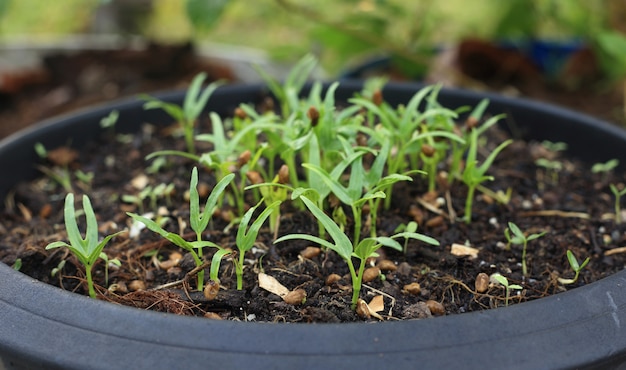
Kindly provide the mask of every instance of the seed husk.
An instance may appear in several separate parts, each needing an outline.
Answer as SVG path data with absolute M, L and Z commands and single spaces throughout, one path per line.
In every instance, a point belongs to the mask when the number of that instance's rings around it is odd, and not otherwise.
M 328 287 L 329 286 L 335 283 L 340 280 L 341 280 L 341 276 L 337 274 L 333 273 L 333 274 L 328 275 L 325 281 L 325 283 Z
M 130 291 L 134 291 L 145 290 L 145 284 L 143 281 L 139 280 L 133 280 L 128 284 L 128 288 Z
M 208 300 L 212 300 L 216 298 L 219 292 L 219 289 L 220 285 L 218 281 L 213 280 L 209 280 L 206 284 L 203 293 L 204 293 L 204 297 Z
M 387 272 L 391 271 L 392 272 L 397 270 L 397 266 L 394 262 L 390 260 L 385 259 L 380 261 L 379 261 L 376 266 L 382 271 L 386 271 Z
M 483 293 L 487 291 L 488 290 L 489 282 L 489 276 L 485 273 L 480 273 L 476 276 L 475 283 L 475 290 L 479 293 Z
M 283 299 L 285 303 L 293 305 L 298 305 L 303 304 L 306 300 L 306 291 L 303 289 L 297 289 L 292 291 L 291 291 L 284 296 Z
M 411 283 L 406 285 L 404 285 L 403 290 L 413 295 L 419 295 L 421 292 L 421 287 L 419 283 L 415 282 Z
M 317 247 L 314 247 L 311 246 L 307 247 L 303 250 L 300 253 L 301 256 L 307 259 L 311 259 L 320 255 L 321 251 L 321 249 Z
M 380 276 L 381 272 L 380 268 L 376 267 L 372 267 L 365 269 L 363 273 L 363 277 L 362 281 L 365 282 L 370 282 L 374 280 Z
M 445 314 L 445 310 L 442 304 L 436 301 L 432 300 L 429 300 L 425 302 L 430 311 L 432 315 L 436 316 L 440 316 Z

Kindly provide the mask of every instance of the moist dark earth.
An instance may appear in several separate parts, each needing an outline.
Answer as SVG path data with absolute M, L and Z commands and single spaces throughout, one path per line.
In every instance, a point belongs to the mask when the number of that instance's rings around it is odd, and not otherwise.
M 437 247 L 410 240 L 406 253 L 390 249 L 380 249 L 378 258 L 367 263 L 373 267 L 373 280 L 364 283 L 360 296 L 367 302 L 381 295 L 385 306 L 377 312 L 380 318 L 359 315 L 350 308 L 352 289 L 347 265 L 336 254 L 305 241 L 292 241 L 274 244 L 274 236 L 263 228 L 254 248 L 246 256 L 243 291 L 237 291 L 232 259 L 237 257 L 235 244 L 236 226 L 228 229 L 229 213 L 227 207 L 218 210 L 203 237 L 236 253 L 223 260 L 220 272 L 220 289 L 216 299 L 208 300 L 195 289 L 195 275 L 187 275 L 195 266 L 191 256 L 148 230 L 143 230 L 136 239 L 126 233 L 114 238 L 104 250 L 110 259 L 118 258 L 122 266 L 110 266 L 105 281 L 105 263 L 100 259 L 93 270 L 99 299 L 149 310 L 230 320 L 282 322 L 341 322 L 415 319 L 495 308 L 541 298 L 591 283 L 623 269 L 626 243 L 625 226 L 614 221 L 614 199 L 608 184 L 624 185 L 623 172 L 600 174 L 590 172 L 591 164 L 570 160 L 563 154 L 547 151 L 541 143 L 516 141 L 500 154 L 489 172 L 496 180 L 484 184 L 494 192 L 512 190 L 510 199 L 506 205 L 481 192 L 476 193 L 472 223 L 468 225 L 461 221 L 467 188 L 458 181 L 448 187 L 441 180 L 436 193 L 427 192 L 427 178 L 417 176 L 410 182 L 396 184 L 390 209 L 379 214 L 379 235 L 391 235 L 401 225 L 413 220 L 419 223 L 418 232 L 434 237 L 441 243 Z M 54 151 L 61 159 L 52 156 L 57 163 L 65 161 L 72 172 L 78 169 L 96 174 L 90 185 L 71 177 L 74 194 L 89 194 L 103 236 L 131 226 L 126 212 L 157 212 L 171 219 L 163 228 L 194 240 L 195 234 L 188 226 L 189 204 L 185 196 L 194 162 L 180 157 L 167 157 L 167 164 L 155 173 L 149 173 L 150 161 L 145 160 L 146 155 L 164 148 L 184 150 L 183 139 L 171 137 L 176 126 L 161 128 L 146 124 L 140 134 L 123 139 L 109 134 L 75 154 L 67 147 Z M 7 196 L 0 218 L 0 260 L 10 266 L 21 260 L 20 271 L 42 281 L 79 294 L 86 294 L 84 271 L 77 259 L 64 249 L 44 250 L 48 242 L 67 240 L 63 220 L 63 203 L 66 191 L 48 177 L 43 176 L 35 181 L 21 184 Z M 317 224 L 311 215 L 286 202 L 281 205 L 281 218 L 278 236 L 294 233 L 317 234 Z M 119 201 L 122 195 L 139 193 L 132 184 L 142 180 L 153 186 L 174 183 L 175 190 L 168 199 L 160 197 L 155 204 L 145 201 L 141 210 L 136 205 Z M 504 232 L 508 222 L 513 222 L 528 234 L 545 232 L 544 236 L 529 242 L 527 254 L 529 277 L 522 276 L 520 244 L 508 247 Z M 273 277 L 289 290 L 304 289 L 307 298 L 290 304 L 259 286 L 257 275 L 262 272 Z M 492 282 L 482 289 L 475 285 L 480 273 L 490 275 L 497 272 L 524 289 L 512 291 L 508 302 L 502 286 Z M 574 277 L 565 256 L 568 249 L 581 261 L 590 256 L 590 261 L 575 284 L 563 285 L 557 279 Z M 541 157 L 553 158 L 563 163 L 563 169 L 555 174 L 537 166 L 533 161 Z M 505 134 L 494 129 L 489 132 L 490 141 L 478 151 L 480 157 L 505 139 Z M 212 173 L 200 168 L 200 187 L 212 188 L 216 181 Z M 454 243 L 476 248 L 476 256 L 451 252 Z M 202 120 L 198 128 L 200 132 L 209 132 L 210 123 Z M 352 223 L 350 209 L 346 208 L 349 231 Z M 55 163 L 43 159 L 41 165 L 51 168 Z M 211 149 L 205 142 L 199 150 Z M 205 259 L 210 260 L 211 252 L 207 251 Z M 367 214 L 364 232 L 367 236 Z

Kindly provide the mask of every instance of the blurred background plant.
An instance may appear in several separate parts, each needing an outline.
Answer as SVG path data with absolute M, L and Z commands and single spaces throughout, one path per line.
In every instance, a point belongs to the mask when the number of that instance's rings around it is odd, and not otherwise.
M 161 44 L 204 43 L 244 46 L 264 51 L 275 61 L 291 64 L 310 51 L 316 55 L 329 78 L 350 76 L 350 71 L 373 60 L 385 60 L 385 68 L 356 76 L 365 77 L 370 73 L 381 73 L 393 78 L 441 81 L 453 85 L 510 92 L 509 85 L 523 95 L 531 95 L 527 80 L 538 79 L 543 84 L 556 85 L 566 90 L 605 91 L 618 88 L 623 102 L 623 83 L 626 71 L 626 0 L 563 1 L 559 0 L 475 0 L 470 3 L 463 0 L 434 1 L 372 0 L 259 0 L 252 2 L 240 0 L 58 0 L 45 2 L 38 0 L 0 0 L 0 41 L 21 40 L 52 40 L 75 34 L 112 34 L 123 37 L 141 37 Z M 619 115 L 624 119 L 623 103 Z
M 475 0 L 470 4 L 462 0 L 433 1 L 369 0 L 258 0 L 253 3 L 240 0 L 57 0 L 51 3 L 34 0 L 0 0 L 1 36 L 4 40 L 19 36 L 50 39 L 64 35 L 91 32 L 141 35 L 161 42 L 208 41 L 249 46 L 268 51 L 275 58 L 294 61 L 310 50 L 318 55 L 325 69 L 334 75 L 363 56 L 384 53 L 399 60 L 408 71 L 424 69 L 437 50 L 466 38 L 478 38 L 486 40 L 513 40 L 528 39 L 573 40 L 585 42 L 599 52 L 603 67 L 612 77 L 622 77 L 626 71 L 626 39 L 623 33 L 626 29 L 626 1 L 620 0 L 561 1 L 557 0 Z

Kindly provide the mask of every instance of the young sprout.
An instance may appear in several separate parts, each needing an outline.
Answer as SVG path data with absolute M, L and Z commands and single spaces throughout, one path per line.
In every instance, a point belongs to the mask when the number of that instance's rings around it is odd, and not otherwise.
M 194 166 L 190 182 L 190 224 L 192 229 L 196 234 L 196 241 L 191 242 L 184 239 L 180 235 L 166 231 L 157 223 L 143 216 L 134 213 L 126 212 L 134 220 L 143 223 L 150 230 L 160 235 L 174 244 L 187 251 L 192 255 L 197 267 L 202 265 L 203 252 L 203 248 L 208 246 L 220 250 L 224 249 L 212 242 L 202 240 L 202 234 L 208 225 L 219 197 L 220 197 L 235 175 L 231 174 L 225 177 L 215 186 L 206 202 L 203 213 L 200 213 L 199 198 L 197 187 L 198 177 L 196 168 Z M 203 291 L 204 281 L 204 271 L 202 268 L 197 275 L 197 287 L 199 291 Z M 218 272 L 211 271 L 212 275 Z M 215 268 L 220 268 L 218 263 Z M 211 268 L 214 268 L 213 263 Z
M 478 166 L 477 156 L 478 138 L 479 133 L 477 129 L 473 129 L 470 134 L 469 142 L 469 149 L 466 161 L 466 165 L 462 175 L 462 180 L 468 188 L 467 198 L 466 198 L 464 219 L 467 224 L 471 223 L 472 213 L 472 205 L 475 191 L 478 185 L 488 180 L 493 180 L 493 176 L 486 176 L 485 174 L 499 153 L 512 142 L 512 140 L 508 140 L 502 143 L 495 149 L 491 152 L 482 164 Z
M 622 222 L 621 211 L 621 197 L 626 194 L 626 187 L 625 187 L 620 190 L 619 190 L 617 186 L 613 184 L 610 184 L 609 186 L 615 197 L 615 203 L 614 207 L 615 213 L 615 221 L 618 225 Z
M 592 173 L 601 173 L 602 175 L 602 182 L 606 182 L 608 174 L 619 165 L 619 160 L 617 159 L 611 159 L 604 163 L 595 163 L 592 167 L 591 169 Z
M 100 120 L 100 127 L 104 129 L 108 129 L 112 131 L 113 131 L 119 117 L 119 111 L 117 110 L 112 110 L 108 115 Z
M 509 222 L 508 227 L 504 232 L 507 240 L 507 249 L 510 249 L 510 244 L 523 245 L 522 254 L 522 266 L 523 276 L 527 277 L 526 251 L 528 242 L 537 239 L 542 236 L 546 234 L 546 231 L 538 234 L 532 234 L 527 237 L 523 233 L 515 223 Z M 513 233 L 513 236 L 511 237 L 509 230 Z
M 543 140 L 545 141 L 542 141 L 541 145 L 549 151 L 556 153 L 557 152 L 564 151 L 568 149 L 567 143 L 563 142 L 554 142 L 547 140 Z
M 412 232 L 407 232 L 399 233 L 391 237 L 386 237 L 366 238 L 354 245 L 346 235 L 341 230 L 338 225 L 308 198 L 304 196 L 305 192 L 300 191 L 293 192 L 303 201 L 306 206 L 323 225 L 330 236 L 333 240 L 333 243 L 315 236 L 304 234 L 289 234 L 278 239 L 273 243 L 278 243 L 286 240 L 301 239 L 311 241 L 336 252 L 347 264 L 351 275 L 353 291 L 352 300 L 352 309 L 355 309 L 358 301 L 362 283 L 363 274 L 367 259 L 373 257 L 378 257 L 376 250 L 383 246 L 390 247 L 400 251 L 402 250 L 402 246 L 394 239 L 399 238 L 409 238 L 416 239 L 431 245 L 439 245 L 438 241 L 430 237 L 420 234 Z M 352 261 L 352 257 L 356 257 L 360 261 L 358 273 Z
M 558 182 L 558 173 L 562 170 L 563 166 L 561 162 L 556 160 L 551 160 L 544 158 L 540 158 L 535 161 L 535 163 L 537 166 L 545 168 L 550 177 L 551 183 L 555 186 Z
M 105 285 L 108 285 L 109 277 L 108 278 L 109 267 L 115 266 L 120 267 L 121 265 L 121 260 L 120 262 L 118 258 L 109 259 L 108 256 L 104 253 L 100 253 L 100 257 L 105 263 Z
M 294 189 L 286 184 L 289 182 L 289 167 L 283 164 L 274 178 L 271 183 L 262 182 L 262 179 L 259 173 L 255 171 L 250 171 L 246 173 L 246 176 L 253 185 L 246 187 L 245 190 L 254 188 L 258 188 L 265 203 L 266 207 L 270 207 L 276 201 L 282 202 L 288 199 L 288 192 Z M 274 234 L 274 238 L 276 238 L 280 221 L 280 207 L 277 207 L 269 219 L 270 231 Z
M 400 225 L 396 228 L 395 232 L 399 232 L 404 231 L 412 233 L 417 231 L 418 226 L 417 222 L 413 221 L 408 222 L 410 223 Z M 405 239 L 403 247 L 403 253 L 406 254 L 407 252 L 409 238 L 405 238 Z
M 254 214 L 260 204 L 260 203 L 248 210 L 243 217 L 240 223 L 236 237 L 236 244 L 239 251 L 239 259 L 235 261 L 235 267 L 237 279 L 237 290 L 243 290 L 243 272 L 245 253 L 253 247 L 263 223 L 275 210 L 279 208 L 281 201 L 275 201 L 266 208 L 255 220 L 249 228 L 248 226 Z
M 220 82 L 214 82 L 210 84 L 202 91 L 202 84 L 207 76 L 204 72 L 194 77 L 185 97 L 182 107 L 175 104 L 162 101 L 146 95 L 141 97 L 147 102 L 144 105 L 144 109 L 162 109 L 180 124 L 183 130 L 187 151 L 192 154 L 196 152 L 194 140 L 194 128 L 197 120 L 212 94 L 221 84 Z
M 51 179 L 63 187 L 64 190 L 70 194 L 73 190 L 71 180 L 71 175 L 67 165 L 63 166 L 63 168 L 55 166 L 51 168 L 41 165 L 36 167 L 43 173 Z M 47 150 L 43 144 L 37 141 L 34 146 L 34 150 L 40 158 L 45 159 L 50 158 Z
M 46 250 L 62 247 L 66 247 L 75 255 L 85 268 L 88 289 L 90 297 L 95 298 L 96 294 L 94 287 L 92 276 L 92 269 L 94 264 L 101 255 L 104 246 L 115 236 L 124 231 L 106 236 L 102 241 L 98 242 L 98 229 L 96 217 L 88 197 L 84 194 L 82 201 L 87 226 L 85 238 L 81 236 L 75 216 L 74 201 L 74 194 L 68 193 L 65 199 L 64 214 L 66 230 L 70 244 L 60 241 L 51 243 L 46 246 Z
M 505 306 L 508 306 L 508 304 L 510 296 L 510 291 L 513 290 L 522 290 L 523 288 L 522 286 L 515 284 L 509 284 L 508 279 L 502 275 L 498 273 L 496 273 L 490 276 L 494 279 L 505 288 Z
M 571 250 L 567 250 L 567 258 L 570 265 L 575 274 L 574 279 L 558 278 L 558 281 L 562 284 L 566 285 L 575 283 L 578 279 L 580 273 L 586 266 L 590 262 L 590 257 L 587 257 L 580 265 L 576 258 Z

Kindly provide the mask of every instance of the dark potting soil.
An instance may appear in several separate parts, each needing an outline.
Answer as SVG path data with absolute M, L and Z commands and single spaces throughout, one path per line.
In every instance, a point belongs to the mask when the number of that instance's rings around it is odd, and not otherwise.
M 436 193 L 427 193 L 427 179 L 419 176 L 395 187 L 390 210 L 381 210 L 378 227 L 379 235 L 390 235 L 401 225 L 413 220 L 419 223 L 418 232 L 434 237 L 441 243 L 436 247 L 410 240 L 406 253 L 384 248 L 379 251 L 380 257 L 371 261 L 373 280 L 364 283 L 360 296 L 367 302 L 381 295 L 385 307 L 377 313 L 385 320 L 404 320 L 490 309 L 537 299 L 591 283 L 623 269 L 626 255 L 626 225 L 614 222 L 614 198 L 608 185 L 625 183 L 624 173 L 592 174 L 589 163 L 580 163 L 547 151 L 540 143 L 516 141 L 500 154 L 489 172 L 496 179 L 484 185 L 494 191 L 511 189 L 510 202 L 503 204 L 481 192 L 476 193 L 472 223 L 461 222 L 467 188 L 457 181 L 448 187 L 441 180 Z M 216 299 L 207 300 L 202 293 L 195 291 L 195 275 L 187 275 L 195 266 L 191 256 L 148 230 L 141 231 L 135 239 L 124 233 L 113 239 L 104 250 L 110 259 L 117 258 L 122 265 L 108 267 L 108 282 L 104 262 L 100 259 L 93 270 L 99 299 L 150 310 L 231 320 L 305 322 L 346 322 L 367 320 L 350 309 L 352 290 L 347 264 L 333 252 L 320 249 L 305 240 L 273 244 L 274 236 L 264 227 L 255 246 L 246 256 L 243 290 L 237 291 L 231 254 L 223 260 L 220 271 L 221 287 Z M 95 173 L 91 185 L 72 178 L 73 193 L 90 195 L 102 236 L 131 226 L 127 212 L 156 212 L 171 219 L 163 228 L 194 240 L 196 234 L 188 227 L 189 204 L 185 196 L 194 162 L 178 157 L 167 157 L 167 164 L 155 173 L 149 173 L 145 156 L 161 148 L 184 150 L 184 139 L 172 137 L 173 127 L 159 128 L 146 124 L 142 132 L 125 140 L 110 136 L 89 145 L 77 155 L 66 147 L 54 151 L 59 157 L 69 153 L 69 169 Z M 34 181 L 21 184 L 7 198 L 0 219 L 0 261 L 10 265 L 21 262 L 20 271 L 42 281 L 79 294 L 86 294 L 84 270 L 76 258 L 63 249 L 45 250 L 47 243 L 67 239 L 63 219 L 63 205 L 66 191 L 48 177 L 44 176 Z M 278 236 L 294 233 L 317 234 L 317 224 L 311 215 L 286 202 L 282 206 Z M 204 238 L 236 252 L 235 239 L 237 227 L 227 228 L 231 218 L 228 207 L 216 212 Z M 123 194 L 138 194 L 144 180 L 148 185 L 175 184 L 171 199 L 159 198 L 155 204 L 145 201 L 143 210 L 132 204 L 119 201 Z M 528 277 L 522 274 L 520 244 L 508 247 L 504 232 L 508 222 L 513 222 L 528 234 L 545 232 L 544 236 L 529 242 L 527 249 Z M 307 299 L 291 305 L 259 286 L 259 272 L 272 276 L 289 290 L 304 289 Z M 480 273 L 490 275 L 497 272 L 524 289 L 511 291 L 508 301 L 503 287 L 492 282 L 481 288 L 475 284 Z M 573 278 L 566 256 L 568 249 L 581 261 L 590 256 L 590 261 L 575 284 L 562 285 L 557 278 Z M 541 157 L 559 159 L 564 168 L 555 175 L 538 166 L 533 161 Z M 479 157 L 505 139 L 502 132 L 491 130 L 489 135 L 492 140 L 479 150 Z M 200 170 L 200 187 L 212 188 L 216 181 L 209 171 Z M 472 252 L 455 252 L 458 244 L 476 249 Z M 202 122 L 199 130 L 209 131 L 209 122 Z M 349 209 L 345 209 L 350 231 L 351 223 Z M 206 248 L 205 260 L 210 260 L 211 251 Z M 42 165 L 52 167 L 53 163 L 42 161 Z M 205 142 L 199 150 L 210 149 Z

